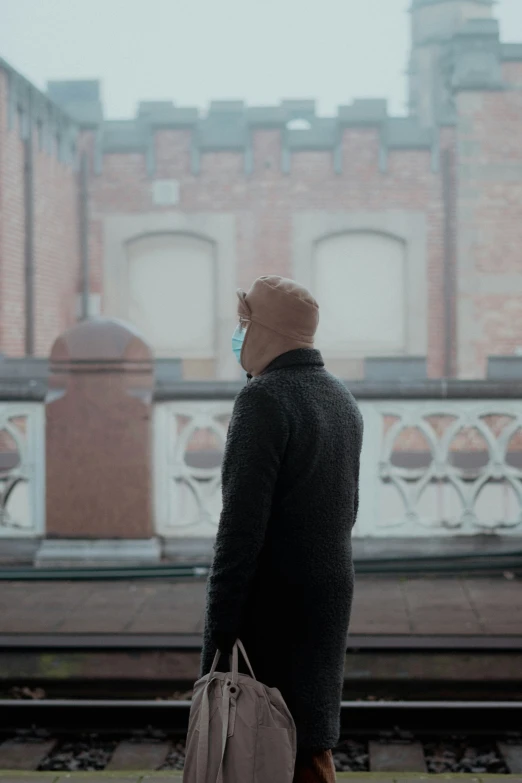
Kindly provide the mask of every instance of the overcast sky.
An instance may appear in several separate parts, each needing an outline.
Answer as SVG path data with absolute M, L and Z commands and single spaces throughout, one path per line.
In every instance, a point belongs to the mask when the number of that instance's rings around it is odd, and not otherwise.
M 176 104 L 205 108 L 212 99 L 243 99 L 254 105 L 278 103 L 282 98 L 316 98 L 321 114 L 335 113 L 337 106 L 359 97 L 387 97 L 392 113 L 403 113 L 406 97 L 404 72 L 409 53 L 409 27 L 408 0 L 0 0 L 0 55 L 43 90 L 50 79 L 100 78 L 106 115 L 111 118 L 133 117 L 138 100 L 173 100 Z M 500 0 L 497 11 L 504 41 L 522 41 L 522 0 Z

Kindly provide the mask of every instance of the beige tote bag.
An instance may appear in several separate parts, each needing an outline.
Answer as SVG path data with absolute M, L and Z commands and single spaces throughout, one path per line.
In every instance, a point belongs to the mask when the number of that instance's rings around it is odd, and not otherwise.
M 217 650 L 210 672 L 195 683 L 189 721 L 183 783 L 292 783 L 296 756 L 296 731 L 293 718 L 279 690 L 265 686 L 256 679 L 242 643 L 238 638 L 232 650 L 232 671 L 227 673 L 215 671 L 221 654 Z M 244 675 L 238 672 L 238 649 L 242 654 L 252 676 Z

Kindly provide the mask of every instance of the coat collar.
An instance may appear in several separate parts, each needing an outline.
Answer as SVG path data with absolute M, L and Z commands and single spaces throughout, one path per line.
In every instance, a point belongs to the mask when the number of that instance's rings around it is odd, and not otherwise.
M 307 366 L 312 367 L 324 367 L 324 362 L 320 351 L 315 349 L 301 348 L 284 353 L 271 362 L 260 375 L 277 370 L 284 369 Z

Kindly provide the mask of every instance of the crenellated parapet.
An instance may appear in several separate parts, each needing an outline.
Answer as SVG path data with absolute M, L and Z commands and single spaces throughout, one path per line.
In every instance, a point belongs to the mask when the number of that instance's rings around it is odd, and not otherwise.
M 424 150 L 431 154 L 433 171 L 438 169 L 440 127 L 455 124 L 455 96 L 462 90 L 504 90 L 503 63 L 522 60 L 522 44 L 505 44 L 500 41 L 498 22 L 492 16 L 493 0 L 412 0 L 412 56 L 410 64 L 410 114 L 405 117 L 389 116 L 386 99 L 359 99 L 348 105 L 341 105 L 334 116 L 319 116 L 314 100 L 285 100 L 274 106 L 248 106 L 242 101 L 213 101 L 205 112 L 195 107 L 180 107 L 169 101 L 147 101 L 140 103 L 135 117 L 127 120 L 109 120 L 104 115 L 99 81 L 51 81 L 45 95 L 0 58 L 0 72 L 5 73 L 8 127 L 16 127 L 25 138 L 30 131 L 36 134 L 41 149 L 55 154 L 64 162 L 75 161 L 78 131 L 87 131 L 94 135 L 94 170 L 101 174 L 105 155 L 136 153 L 144 156 L 149 177 L 156 172 L 156 134 L 161 131 L 186 131 L 189 135 L 190 170 L 197 177 L 205 154 L 234 152 L 243 155 L 245 176 L 254 170 L 254 136 L 257 131 L 270 129 L 280 133 L 280 171 L 285 174 L 292 172 L 292 155 L 302 152 L 322 152 L 331 156 L 333 172 L 343 174 L 343 139 L 347 130 L 365 128 L 376 130 L 379 143 L 379 166 L 382 173 L 387 170 L 389 152 L 399 150 Z
M 4 108 L 7 121 L 6 126 L 9 131 L 17 128 L 21 139 L 27 139 L 32 135 L 36 137 L 39 149 L 57 157 L 62 163 L 73 164 L 76 159 L 76 147 L 78 132 L 78 123 L 51 96 L 42 92 L 0 57 L 0 76 L 4 77 L 6 86 L 5 95 L 6 104 Z
M 166 130 L 186 130 L 190 132 L 191 171 L 195 176 L 200 172 L 202 154 L 206 153 L 235 152 L 243 155 L 245 176 L 253 172 L 253 136 L 257 130 L 275 130 L 281 133 L 281 172 L 290 173 L 293 153 L 307 151 L 324 152 L 332 155 L 334 172 L 342 174 L 342 143 L 344 131 L 351 128 L 374 128 L 378 133 L 380 144 L 380 168 L 385 172 L 389 150 L 435 150 L 438 134 L 420 126 L 415 118 L 389 116 L 386 101 L 377 99 L 359 99 L 348 105 L 340 106 L 336 115 L 331 117 L 318 116 L 314 100 L 284 100 L 278 106 L 251 107 L 240 101 L 213 101 L 205 113 L 193 107 L 177 107 L 172 101 L 140 102 L 135 118 L 128 120 L 106 120 L 102 118 L 98 84 L 94 82 L 53 82 L 49 88 L 50 93 L 77 122 L 82 129 L 95 130 L 95 167 L 99 174 L 103 167 L 103 157 L 108 154 L 140 153 L 145 156 L 149 176 L 155 173 L 155 133 Z

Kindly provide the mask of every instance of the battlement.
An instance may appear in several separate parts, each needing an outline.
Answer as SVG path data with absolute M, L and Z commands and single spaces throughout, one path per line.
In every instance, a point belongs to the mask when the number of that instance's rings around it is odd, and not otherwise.
M 37 131 L 41 148 L 56 152 L 61 160 L 74 162 L 78 130 L 94 132 L 95 170 L 102 171 L 104 155 L 138 153 L 145 156 L 149 175 L 155 172 L 155 136 L 161 130 L 186 130 L 190 135 L 191 170 L 195 174 L 199 173 L 202 154 L 213 152 L 235 152 L 244 156 L 244 170 L 247 175 L 253 170 L 253 141 L 256 131 L 270 129 L 281 132 L 281 171 L 290 172 L 292 154 L 306 151 L 324 152 L 333 156 L 333 171 L 341 174 L 343 137 L 348 128 L 366 128 L 376 130 L 379 141 L 379 161 L 381 170 L 386 170 L 388 153 L 394 150 L 424 150 L 431 152 L 433 163 L 437 166 L 439 127 L 455 123 L 454 95 L 463 90 L 500 90 L 504 88 L 502 66 L 504 62 L 522 61 L 522 44 L 502 44 L 498 22 L 491 15 L 492 0 L 475 0 L 459 10 L 462 0 L 413 0 L 411 10 L 414 16 L 413 44 L 414 50 L 410 67 L 410 117 L 389 116 L 386 99 L 359 99 L 348 105 L 341 105 L 334 116 L 319 116 L 314 99 L 290 99 L 273 106 L 249 106 L 239 100 L 213 101 L 205 112 L 193 107 L 177 106 L 173 101 L 144 101 L 139 103 L 135 118 L 127 120 L 113 120 L 105 118 L 100 84 L 98 80 L 50 81 L 45 96 L 0 58 L 0 69 L 7 77 L 8 123 L 13 128 L 17 111 L 20 117 L 19 132 L 26 135 L 30 128 Z M 435 39 L 441 44 L 441 59 L 436 67 L 418 52 L 427 44 L 432 45 Z M 433 72 L 434 67 L 445 69 L 443 74 Z
M 83 128 L 96 128 L 103 120 L 103 109 L 100 92 L 100 83 L 96 80 L 84 80 L 82 81 L 52 81 L 48 83 L 47 92 L 50 99 L 58 106 L 65 107 L 68 115 Z
M 30 134 L 36 132 L 40 149 L 56 156 L 64 163 L 74 163 L 76 156 L 76 144 L 78 132 L 78 125 L 67 111 L 48 94 L 44 94 L 0 57 L 0 76 L 3 75 L 7 84 L 6 96 L 7 100 L 7 126 L 9 130 L 17 127 L 21 138 L 28 138 Z
M 258 130 L 269 129 L 281 131 L 282 170 L 289 171 L 291 153 L 303 151 L 324 151 L 334 155 L 334 169 L 340 173 L 340 153 L 343 133 L 346 128 L 373 128 L 378 131 L 381 145 L 381 161 L 385 160 L 388 151 L 396 149 L 414 149 L 431 150 L 436 136 L 431 130 L 420 127 L 415 118 L 389 116 L 385 99 L 359 99 L 348 105 L 339 106 L 336 116 L 324 117 L 317 114 L 315 100 L 286 99 L 276 106 L 248 106 L 242 101 L 213 101 L 205 113 L 194 107 L 179 107 L 170 101 L 140 102 L 135 118 L 128 120 L 104 120 L 100 99 L 100 85 L 96 82 L 51 82 L 48 92 L 83 129 L 96 129 L 96 152 L 97 166 L 101 169 L 103 156 L 107 154 L 136 152 L 146 155 L 149 174 L 154 172 L 154 135 L 159 130 L 188 130 L 191 134 L 192 173 L 198 173 L 200 156 L 208 152 L 237 152 L 245 155 L 245 172 L 249 173 L 251 165 L 253 134 Z
M 102 152 L 114 152 L 143 149 L 151 133 L 159 129 L 190 129 L 193 133 L 193 143 L 201 152 L 216 151 L 235 151 L 244 152 L 250 145 L 252 132 L 258 129 L 275 129 L 281 131 L 284 138 L 284 146 L 290 150 L 331 151 L 338 146 L 343 128 L 354 127 L 378 128 L 382 133 L 384 142 L 391 147 L 430 148 L 432 136 L 418 127 L 415 121 L 408 118 L 393 118 L 388 115 L 386 100 L 356 100 L 353 104 L 339 107 L 337 115 L 333 117 L 317 116 L 314 101 L 283 101 L 279 106 L 249 107 L 241 102 L 216 101 L 212 103 L 206 113 L 201 113 L 195 108 L 175 107 L 174 103 L 152 104 L 140 104 L 136 118 L 128 121 L 104 121 L 100 126 Z

